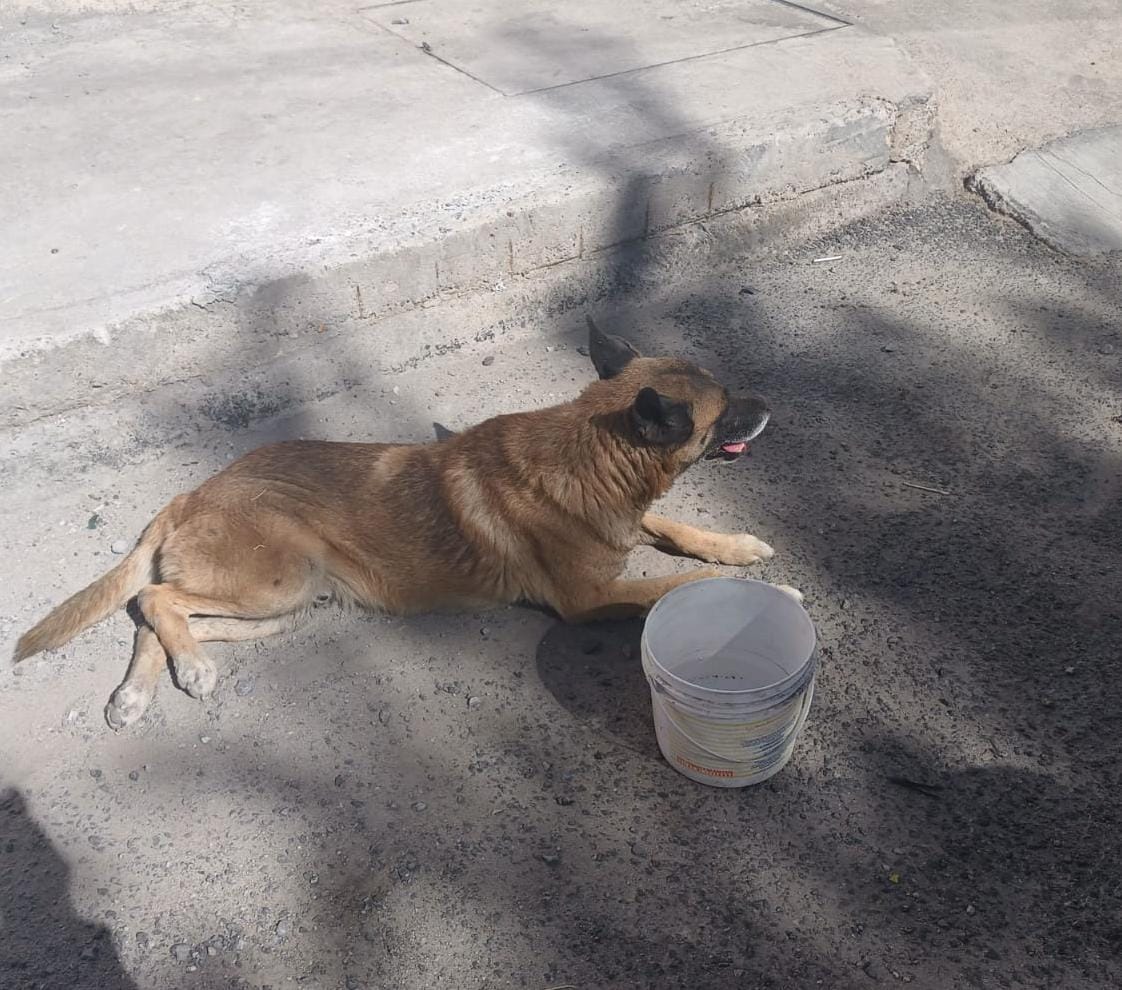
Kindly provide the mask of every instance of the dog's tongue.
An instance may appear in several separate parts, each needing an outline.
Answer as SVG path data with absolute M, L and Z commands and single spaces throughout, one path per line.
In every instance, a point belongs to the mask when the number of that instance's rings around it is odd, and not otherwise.
M 730 454 L 741 454 L 746 450 L 748 446 L 746 442 L 734 442 L 721 445 L 721 450 Z

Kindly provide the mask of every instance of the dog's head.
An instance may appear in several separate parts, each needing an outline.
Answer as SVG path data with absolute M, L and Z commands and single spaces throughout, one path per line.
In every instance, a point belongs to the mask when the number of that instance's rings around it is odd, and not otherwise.
M 589 319 L 589 355 L 601 380 L 610 384 L 611 397 L 620 409 L 626 403 L 629 434 L 636 446 L 660 449 L 678 473 L 701 459 L 732 461 L 748 452 L 750 442 L 762 432 L 771 414 L 765 400 L 755 394 L 732 395 L 709 371 L 681 358 L 644 358 L 630 343 L 620 337 L 604 333 Z M 608 392 L 607 384 L 597 387 Z

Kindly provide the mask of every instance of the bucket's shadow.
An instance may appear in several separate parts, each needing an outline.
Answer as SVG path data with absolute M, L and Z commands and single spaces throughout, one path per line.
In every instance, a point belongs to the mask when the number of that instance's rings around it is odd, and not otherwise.
M 540 680 L 558 702 L 577 719 L 632 750 L 649 755 L 652 760 L 660 759 L 652 722 L 650 691 L 642 669 L 640 642 L 643 625 L 641 619 L 574 626 L 558 623 L 551 628 L 539 643 L 536 654 L 536 664 Z

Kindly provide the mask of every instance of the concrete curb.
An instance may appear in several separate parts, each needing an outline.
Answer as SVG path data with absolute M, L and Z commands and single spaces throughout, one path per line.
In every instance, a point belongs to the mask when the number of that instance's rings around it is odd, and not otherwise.
M 725 215 L 795 199 L 812 191 L 877 175 L 895 161 L 916 162 L 929 133 L 933 107 L 922 100 L 901 108 L 883 100 L 868 99 L 775 120 L 764 132 L 758 122 L 733 121 L 706 133 L 707 144 L 737 150 L 700 160 L 690 157 L 696 134 L 637 150 L 646 161 L 659 163 L 660 171 L 632 172 L 617 163 L 597 173 L 570 172 L 516 199 L 507 199 L 503 211 L 482 205 L 461 211 L 456 225 L 409 240 L 387 239 L 380 249 L 351 264 L 312 267 L 256 284 L 238 284 L 222 268 L 207 272 L 210 292 L 67 340 L 61 345 L 8 356 L 0 418 L 11 425 L 204 372 L 227 360 L 260 361 L 275 352 L 278 340 L 312 339 L 327 328 L 369 334 L 386 318 L 469 293 L 501 291 L 509 284 L 551 271 L 560 276 L 567 263 L 583 261 L 599 265 L 603 293 L 609 278 L 628 277 L 618 253 L 628 245 Z M 382 339 L 382 363 L 389 368 L 414 360 L 441 341 Z

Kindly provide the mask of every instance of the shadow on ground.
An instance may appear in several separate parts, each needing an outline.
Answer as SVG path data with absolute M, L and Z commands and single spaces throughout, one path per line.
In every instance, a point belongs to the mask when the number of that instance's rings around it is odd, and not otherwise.
M 0 791 L 0 981 L 4 986 L 34 988 L 38 990 L 76 990 L 80 988 L 112 990 L 135 990 L 136 986 L 121 964 L 108 928 L 80 917 L 71 904 L 69 886 L 70 870 L 64 857 L 30 813 L 22 794 L 16 789 Z

